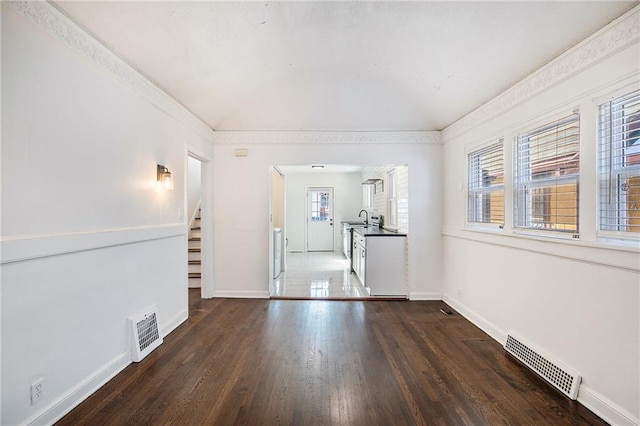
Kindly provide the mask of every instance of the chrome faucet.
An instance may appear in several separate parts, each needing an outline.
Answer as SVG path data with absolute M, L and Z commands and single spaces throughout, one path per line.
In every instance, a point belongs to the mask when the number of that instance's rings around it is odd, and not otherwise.
M 368 225 L 368 212 L 364 209 L 360 211 L 358 217 L 360 218 L 363 212 L 365 213 L 365 217 L 364 224 L 367 225 Z

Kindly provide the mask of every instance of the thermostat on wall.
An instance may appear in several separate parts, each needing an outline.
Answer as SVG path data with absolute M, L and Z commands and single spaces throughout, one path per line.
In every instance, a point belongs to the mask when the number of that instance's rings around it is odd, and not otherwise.
M 238 148 L 240 149 L 235 149 L 234 153 L 236 157 L 248 157 L 248 153 L 249 153 L 247 148 Z

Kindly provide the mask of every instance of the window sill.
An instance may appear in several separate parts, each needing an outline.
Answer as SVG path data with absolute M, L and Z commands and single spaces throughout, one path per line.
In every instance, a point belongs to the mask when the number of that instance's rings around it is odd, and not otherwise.
M 468 231 L 481 232 L 504 235 L 504 225 L 489 224 L 467 223 L 464 229 Z
M 597 235 L 597 241 L 598 245 L 615 249 L 631 249 L 640 250 L 640 236 L 631 235 L 615 233 L 599 232 Z
M 640 273 L 640 263 L 637 256 L 640 252 L 640 247 L 628 245 L 611 245 L 598 242 L 587 242 L 570 238 L 553 238 L 549 236 L 543 236 L 517 233 L 512 230 L 508 230 L 497 232 L 490 229 L 480 228 L 462 228 L 450 226 L 444 226 L 442 232 L 443 236 L 497 246 L 527 251 L 540 254 L 580 261 L 586 263 L 607 266 Z
M 525 228 L 514 228 L 512 232 L 514 236 L 522 236 L 524 237 L 542 240 L 548 240 L 569 241 L 576 242 L 580 241 L 579 233 L 540 230 Z
M 481 234 L 498 235 L 510 238 L 520 238 L 526 240 L 530 240 L 563 244 L 570 244 L 573 246 L 577 246 L 615 250 L 637 253 L 640 253 L 640 237 L 621 235 L 617 233 L 598 233 L 596 241 L 591 242 L 582 240 L 579 238 L 574 238 L 572 233 L 566 233 L 554 231 L 540 231 L 516 228 L 507 231 L 499 226 L 467 224 L 461 231 Z

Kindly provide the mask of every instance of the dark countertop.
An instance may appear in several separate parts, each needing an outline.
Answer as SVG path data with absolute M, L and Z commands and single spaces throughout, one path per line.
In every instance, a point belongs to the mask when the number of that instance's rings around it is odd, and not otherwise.
M 341 224 L 354 225 L 358 225 L 362 226 L 365 224 L 361 221 L 342 221 Z
M 406 237 L 407 234 L 396 232 L 390 231 L 376 227 L 369 226 L 365 228 L 364 227 L 360 228 L 353 228 L 354 232 L 356 232 L 365 237 L 379 236 L 400 237 Z

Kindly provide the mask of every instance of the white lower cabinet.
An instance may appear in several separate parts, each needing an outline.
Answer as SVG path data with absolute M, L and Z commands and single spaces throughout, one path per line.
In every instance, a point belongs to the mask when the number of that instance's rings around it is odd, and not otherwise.
M 352 255 L 353 269 L 363 285 L 366 287 L 365 280 L 365 261 L 366 251 L 365 246 L 366 242 L 364 237 L 359 234 L 354 232 L 353 237 L 353 250 Z
M 354 269 L 362 284 L 369 289 L 371 296 L 385 297 L 407 297 L 406 272 L 406 236 L 372 236 L 364 237 L 354 232 L 354 246 L 353 261 Z

